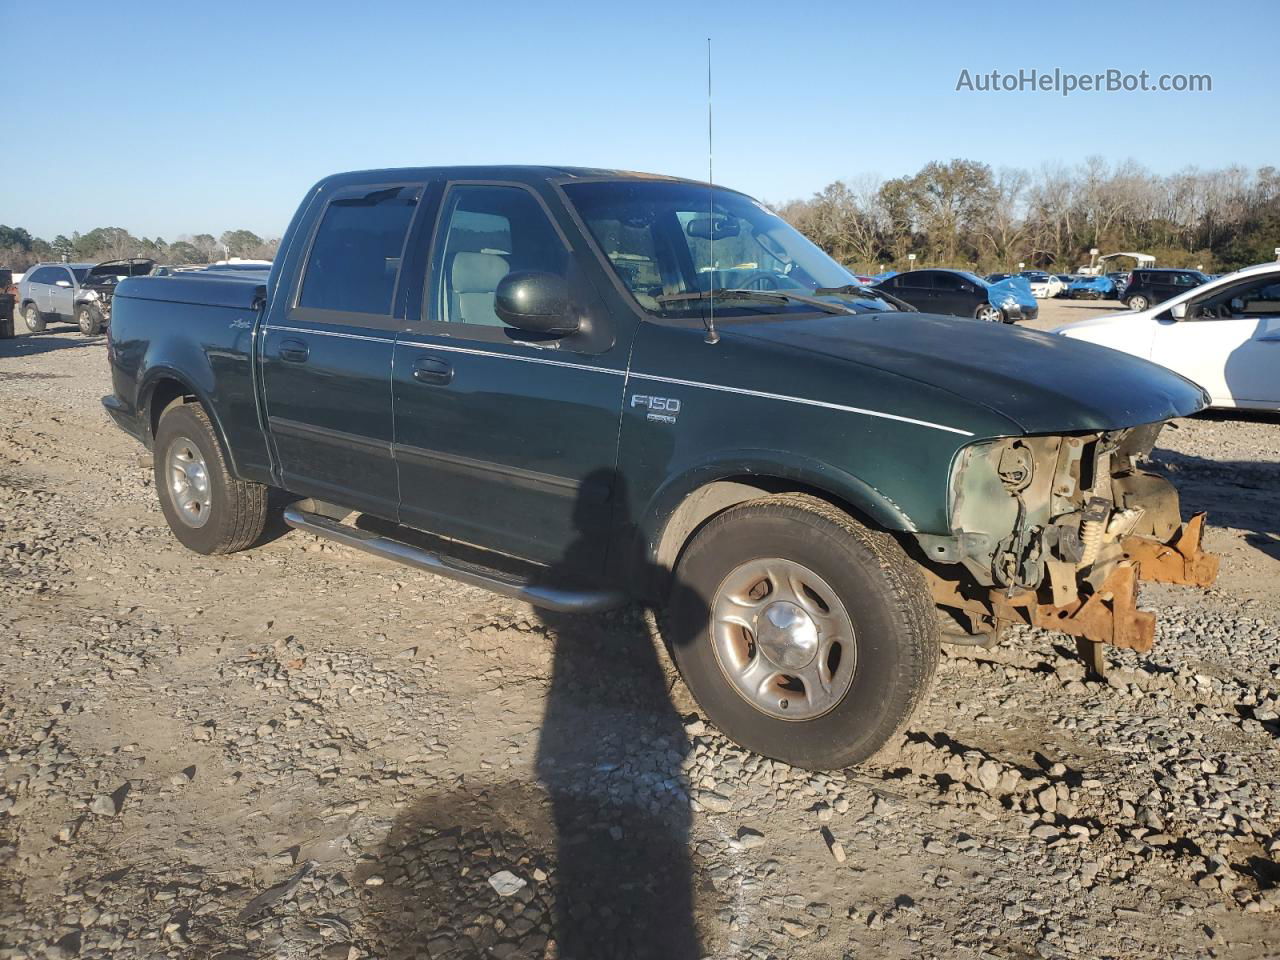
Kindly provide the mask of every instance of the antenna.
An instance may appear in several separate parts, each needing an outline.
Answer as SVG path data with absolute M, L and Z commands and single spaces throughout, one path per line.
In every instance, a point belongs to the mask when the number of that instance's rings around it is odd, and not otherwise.
M 709 286 L 709 311 L 705 323 L 707 331 L 705 342 L 709 344 L 716 344 L 720 339 L 715 327 L 715 303 L 714 296 L 715 274 L 714 243 L 715 224 L 714 215 L 714 197 L 712 117 L 712 42 L 709 36 L 707 42 L 707 118 L 708 152 L 709 255 L 710 261 Z

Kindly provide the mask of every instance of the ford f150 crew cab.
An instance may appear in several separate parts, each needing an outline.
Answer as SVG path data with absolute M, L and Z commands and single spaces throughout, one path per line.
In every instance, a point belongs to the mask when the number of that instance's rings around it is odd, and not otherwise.
M 747 747 L 801 766 L 836 767 L 866 759 L 901 729 L 929 686 L 942 636 L 953 642 L 993 643 L 1008 624 L 1041 626 L 1073 635 L 1093 671 L 1102 670 L 1101 644 L 1149 650 L 1155 617 L 1135 606 L 1139 579 L 1208 584 L 1217 561 L 1200 550 L 1201 517 L 1183 525 L 1176 490 L 1142 465 L 1164 422 L 1203 409 L 1207 397 L 1191 382 L 1140 359 L 1082 342 L 970 319 L 926 315 L 859 285 L 848 272 L 761 204 L 730 189 L 665 177 L 589 169 L 507 166 L 389 170 L 333 175 L 311 189 L 289 227 L 268 278 L 188 275 L 124 279 L 116 289 L 109 347 L 114 393 L 103 401 L 119 425 L 153 450 L 159 503 L 177 539 L 205 555 L 248 548 L 262 533 L 269 487 L 296 494 L 285 521 L 326 538 L 561 611 L 592 611 L 634 599 L 660 608 L 664 637 L 690 689 L 714 724 Z

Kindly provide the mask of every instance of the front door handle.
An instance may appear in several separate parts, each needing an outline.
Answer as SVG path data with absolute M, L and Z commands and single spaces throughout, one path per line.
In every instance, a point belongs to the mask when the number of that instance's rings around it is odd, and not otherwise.
M 284 362 L 303 363 L 308 359 L 309 349 L 304 342 L 294 339 L 288 339 L 281 341 L 279 355 Z
M 423 357 L 416 360 L 413 365 L 413 377 L 420 382 L 435 385 L 448 385 L 453 379 L 453 370 L 450 364 L 441 359 L 433 357 Z

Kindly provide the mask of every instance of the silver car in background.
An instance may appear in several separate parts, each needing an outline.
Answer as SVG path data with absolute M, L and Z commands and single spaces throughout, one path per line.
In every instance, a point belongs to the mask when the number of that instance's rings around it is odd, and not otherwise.
M 30 332 L 41 333 L 49 322 L 74 322 L 76 297 L 83 281 L 92 267 L 92 263 L 41 263 L 28 269 L 18 287 L 18 310 Z

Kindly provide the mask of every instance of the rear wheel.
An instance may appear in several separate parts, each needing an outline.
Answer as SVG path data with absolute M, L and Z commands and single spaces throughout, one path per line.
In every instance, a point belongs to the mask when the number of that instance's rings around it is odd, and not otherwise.
M 1004 318 L 1002 311 L 997 307 L 989 303 L 979 304 L 975 312 L 975 318 L 981 321 L 990 322 L 1003 322 Z
M 236 479 L 229 470 L 219 441 L 207 414 L 199 404 L 174 403 L 162 413 L 156 433 L 154 447 L 154 477 L 162 511 L 175 537 L 186 547 L 201 554 L 220 554 L 238 551 L 252 545 L 261 534 L 265 524 L 267 505 L 267 486 Z
M 1127 298 L 1125 302 L 1126 306 L 1131 310 L 1137 312 L 1145 311 L 1150 305 L 1149 299 L 1140 293 Z
M 902 728 L 926 693 L 938 659 L 939 641 L 935 609 L 919 570 L 890 535 L 869 529 L 826 502 L 802 494 L 783 494 L 732 507 L 709 522 L 691 541 L 679 563 L 663 632 L 682 676 L 709 719 L 744 747 L 791 764 L 812 769 L 831 769 L 858 763 L 878 751 Z
M 86 336 L 93 336 L 101 332 L 103 320 L 103 316 L 100 309 L 95 304 L 79 304 L 76 309 L 76 319 L 80 332 Z
M 23 314 L 23 319 L 29 331 L 34 334 L 43 332 L 46 328 L 46 319 L 33 302 L 28 304 L 24 307 Z

